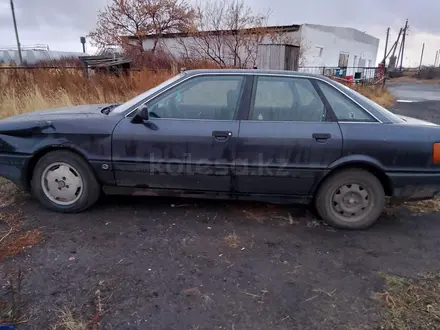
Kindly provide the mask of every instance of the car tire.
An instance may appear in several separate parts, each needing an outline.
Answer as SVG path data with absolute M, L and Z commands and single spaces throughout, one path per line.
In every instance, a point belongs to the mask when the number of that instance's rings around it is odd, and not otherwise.
M 100 186 L 89 164 L 80 156 L 75 153 L 68 151 L 60 150 L 50 152 L 39 159 L 33 171 L 31 185 L 33 195 L 46 207 L 57 212 L 70 213 L 78 213 L 92 206 L 99 199 L 101 190 Z
M 315 200 L 315 206 L 318 213 L 322 219 L 332 226 L 343 229 L 366 229 L 376 222 L 383 210 L 385 205 L 385 194 L 383 186 L 377 177 L 371 173 L 367 171 L 359 169 L 347 169 L 336 173 L 325 179 L 318 191 Z

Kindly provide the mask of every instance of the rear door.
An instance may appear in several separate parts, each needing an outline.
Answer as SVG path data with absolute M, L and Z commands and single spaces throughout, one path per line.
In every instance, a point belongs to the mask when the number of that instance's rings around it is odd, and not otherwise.
M 240 122 L 236 119 L 244 86 L 244 77 L 240 75 L 198 75 L 185 81 L 147 102 L 149 113 L 149 120 L 143 123 L 133 123 L 130 118 L 123 119 L 117 126 L 113 135 L 113 164 L 116 181 L 119 186 L 126 186 L 148 188 L 175 189 L 230 192 L 232 169 Z
M 327 103 L 313 81 L 303 77 L 275 76 L 263 76 L 255 76 L 253 92 L 248 119 L 241 122 L 237 149 L 237 156 L 235 172 L 235 188 L 237 192 L 244 193 L 308 195 L 317 178 L 335 161 L 342 155 L 342 137 L 338 123 L 333 120 L 331 111 Z

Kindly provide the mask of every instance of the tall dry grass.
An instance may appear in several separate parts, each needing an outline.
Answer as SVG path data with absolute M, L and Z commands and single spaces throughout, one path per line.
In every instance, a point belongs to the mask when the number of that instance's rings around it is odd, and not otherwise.
M 81 69 L 34 69 L 30 70 L 0 70 L 0 118 L 32 111 L 63 106 L 96 103 L 106 103 L 121 102 L 155 86 L 172 76 L 171 72 L 165 71 L 155 72 L 149 71 L 131 72 L 126 76 L 119 77 L 105 74 L 92 74 L 89 79 L 85 78 Z
M 395 99 L 391 92 L 384 86 L 356 86 L 358 87 L 353 87 L 353 89 L 364 95 L 366 97 L 372 100 L 386 108 L 388 108 L 394 105 L 395 101 Z
M 0 118 L 27 112 L 57 107 L 84 104 L 92 104 L 122 102 L 157 85 L 173 75 L 169 70 L 156 71 L 139 71 L 131 72 L 126 76 L 119 77 L 106 74 L 92 74 L 89 79 L 85 78 L 81 69 L 67 69 L 63 68 L 51 69 L 41 69 L 24 70 L 6 69 L 0 69 Z M 385 88 L 361 87 L 357 91 L 385 106 L 391 106 L 395 100 Z

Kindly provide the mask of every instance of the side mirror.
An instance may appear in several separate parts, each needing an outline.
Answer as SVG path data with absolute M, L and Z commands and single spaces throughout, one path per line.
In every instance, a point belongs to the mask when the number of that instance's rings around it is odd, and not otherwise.
M 149 113 L 148 109 L 146 105 L 143 105 L 137 110 L 135 115 L 132 120 L 132 123 L 143 123 L 144 121 L 148 121 L 149 117 Z

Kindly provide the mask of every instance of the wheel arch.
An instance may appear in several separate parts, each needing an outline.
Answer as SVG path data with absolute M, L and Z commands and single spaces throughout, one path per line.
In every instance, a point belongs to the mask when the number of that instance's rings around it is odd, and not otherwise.
M 82 152 L 75 148 L 71 146 L 55 145 L 47 146 L 40 149 L 36 152 L 33 155 L 29 160 L 26 167 L 24 181 L 25 189 L 30 190 L 32 175 L 36 165 L 41 158 L 47 154 L 54 151 L 68 151 L 73 153 L 81 157 L 86 163 L 90 165 L 90 164 L 86 156 Z
M 312 192 L 314 198 L 322 185 L 325 181 L 337 173 L 338 173 L 347 169 L 361 169 L 369 172 L 378 178 L 382 185 L 386 196 L 392 196 L 393 192 L 393 187 L 392 182 L 386 174 L 384 170 L 380 165 L 373 161 L 363 160 L 349 160 L 351 161 L 342 162 L 331 168 L 331 170 L 318 181 Z

